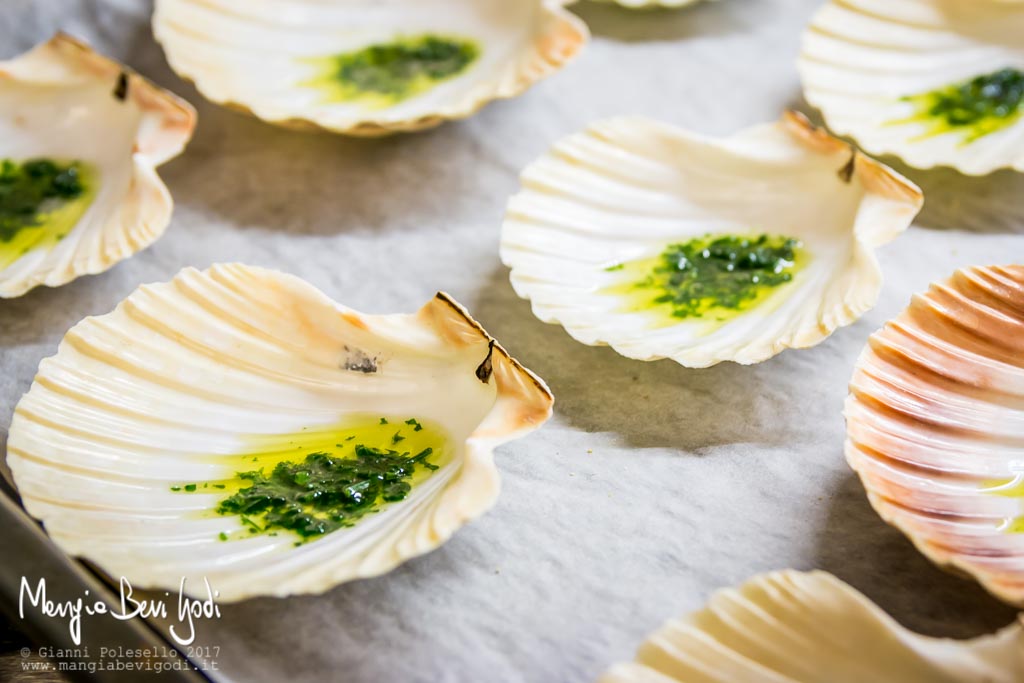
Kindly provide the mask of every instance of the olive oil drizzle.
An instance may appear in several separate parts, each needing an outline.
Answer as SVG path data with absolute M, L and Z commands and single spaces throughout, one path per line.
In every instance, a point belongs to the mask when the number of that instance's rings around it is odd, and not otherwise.
M 627 294 L 638 309 L 665 309 L 672 319 L 712 318 L 717 320 L 748 309 L 761 302 L 768 292 L 791 281 L 795 273 L 802 244 L 796 239 L 765 234 L 750 236 L 709 234 L 683 243 L 670 244 L 657 258 L 609 266 L 606 272 L 627 271 L 637 277 L 626 284 L 612 287 L 612 293 Z
M 0 268 L 5 267 L 33 249 L 51 246 L 59 242 L 76 223 L 88 205 L 92 191 L 91 173 L 81 162 L 66 163 L 40 158 L 19 162 L 8 159 L 0 161 Z
M 916 110 L 914 115 L 893 123 L 928 122 L 928 128 L 922 138 L 949 132 L 963 132 L 965 144 L 1010 126 L 1019 119 L 1024 111 L 1024 72 L 1014 68 L 1004 68 L 994 72 L 982 75 L 929 92 L 904 97 L 903 100 L 912 103 Z
M 238 462 L 275 463 L 255 469 L 238 471 L 231 480 L 183 483 L 169 487 L 173 492 L 210 493 L 223 491 L 224 495 L 213 510 L 217 515 L 238 517 L 244 527 L 243 535 L 261 534 L 274 535 L 281 531 L 294 533 L 300 540 L 298 544 L 355 524 L 366 515 L 378 512 L 386 505 L 404 500 L 418 483 L 442 466 L 447 448 L 439 426 L 425 425 L 415 418 L 395 421 L 380 417 L 365 425 L 356 425 L 347 436 L 344 429 L 322 433 L 305 434 L 286 449 L 264 449 L 256 456 L 241 455 Z M 223 532 L 218 537 L 228 541 L 236 535 Z M 324 444 L 326 438 L 336 443 Z
M 1005 479 L 995 479 L 983 481 L 978 491 L 985 494 L 1003 497 L 1020 498 L 1024 497 L 1024 475 L 1019 474 Z M 1005 520 L 1001 525 L 1003 531 L 1007 533 L 1024 533 L 1024 516 L 1019 516 L 1014 518 Z
M 331 99 L 357 101 L 376 106 L 389 106 L 424 92 L 439 83 L 463 73 L 479 56 L 480 50 L 476 43 L 463 39 L 427 34 L 373 45 L 354 51 L 314 60 L 320 67 L 320 74 L 306 84 L 326 88 L 331 95 Z

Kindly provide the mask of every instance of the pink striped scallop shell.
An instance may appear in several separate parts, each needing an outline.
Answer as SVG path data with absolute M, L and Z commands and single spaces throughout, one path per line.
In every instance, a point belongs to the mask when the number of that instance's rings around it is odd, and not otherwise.
M 901 529 L 934 563 L 972 575 L 999 599 L 1024 606 L 1024 266 L 968 267 L 914 297 L 909 307 L 872 336 L 857 363 L 846 404 L 848 462 L 859 475 L 875 510 L 889 523 Z

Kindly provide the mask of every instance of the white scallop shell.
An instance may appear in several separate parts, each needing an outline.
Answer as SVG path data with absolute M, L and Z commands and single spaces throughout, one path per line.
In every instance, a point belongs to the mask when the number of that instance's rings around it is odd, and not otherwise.
M 154 32 L 175 72 L 192 81 L 206 98 L 275 124 L 298 128 L 320 128 L 349 135 L 371 136 L 429 128 L 448 120 L 468 117 L 492 100 L 517 96 L 539 80 L 562 68 L 590 38 L 584 23 L 563 8 L 563 0 L 389 0 L 361 0 L 339 3 L 303 0 L 157 0 L 153 22 Z M 308 59 L 339 54 L 402 37 L 431 33 L 474 39 L 481 47 L 481 54 L 466 71 L 415 96 L 384 108 L 369 108 L 360 102 L 325 102 L 318 89 L 302 85 L 317 72 Z
M 828 573 L 787 570 L 755 577 L 738 588 L 717 591 L 703 610 L 665 624 L 641 645 L 635 661 L 616 665 L 600 678 L 600 683 L 894 683 L 1013 683 L 1024 680 L 1024 629 L 1019 622 L 992 635 L 964 641 L 926 637 L 906 630 L 860 593 Z
M 806 100 L 820 109 L 833 132 L 854 138 L 860 147 L 871 154 L 894 154 L 913 167 L 951 166 L 968 175 L 984 175 L 1002 167 L 1024 171 L 1024 116 L 1008 127 L 965 144 L 963 134 L 957 132 L 921 137 L 927 126 L 919 122 L 893 124 L 914 115 L 914 105 L 900 99 L 905 96 L 924 93 L 1007 67 L 1024 68 L 1024 3 L 989 0 L 830 0 L 816 15 L 805 34 L 799 64 Z
M 902 530 L 934 562 L 972 575 L 996 597 L 1024 607 L 1024 276 L 1024 266 L 966 268 L 914 298 L 910 306 L 872 337 L 857 363 L 846 405 L 848 462 L 859 474 L 874 508 L 886 521 Z
M 445 542 L 457 529 L 489 508 L 498 495 L 498 475 L 492 459 L 495 446 L 533 430 L 550 417 L 552 398 L 544 383 L 508 356 L 459 305 L 441 293 L 413 315 L 364 315 L 339 305 L 303 280 L 277 272 L 235 264 L 184 270 L 170 282 L 142 286 L 109 314 L 85 319 L 69 331 L 54 357 L 43 360 L 31 389 L 18 404 L 9 432 L 7 460 L 26 510 L 42 521 L 50 537 L 67 553 L 90 560 L 113 577 L 127 576 L 133 585 L 176 589 L 182 577 L 200 594 L 205 576 L 226 602 L 253 596 L 320 592 L 347 580 L 378 575 Z M 217 495 L 171 493 L 169 484 L 234 476 L 224 459 L 238 453 L 253 434 L 287 434 L 331 424 L 352 413 L 411 415 L 438 423 L 451 433 L 455 456 L 404 499 L 369 517 L 297 548 L 290 532 L 221 542 L 217 534 L 242 528 L 239 518 L 199 514 L 215 506 Z
M 522 190 L 509 202 L 501 240 L 501 259 L 511 268 L 510 281 L 519 296 L 531 300 L 534 314 L 542 321 L 562 324 L 571 336 L 587 345 L 609 344 L 622 355 L 644 361 L 667 357 L 689 367 L 704 367 L 726 360 L 747 364 L 759 362 L 789 347 L 811 347 L 838 327 L 850 323 L 876 303 L 882 276 L 873 249 L 898 236 L 910 223 L 922 203 L 920 191 L 901 176 L 812 126 L 802 116 L 790 112 L 778 123 L 753 127 L 724 139 L 713 139 L 644 118 L 619 118 L 599 123 L 562 141 L 522 172 Z M 600 290 L 621 281 L 622 274 L 605 270 L 614 264 L 657 255 L 668 245 L 712 232 L 773 233 L 801 238 L 811 257 L 799 274 L 764 302 L 708 332 L 701 319 L 658 327 L 646 313 L 624 311 L 619 299 Z
M 60 286 L 82 275 L 100 273 L 155 242 L 169 224 L 173 200 L 154 169 L 180 153 L 191 136 L 195 123 L 195 111 L 186 102 L 155 86 L 123 66 L 92 51 L 87 45 L 60 33 L 56 37 L 11 60 L 0 63 L 0 158 L 19 160 L 41 157 L 81 160 L 97 168 L 99 188 L 91 204 L 74 228 L 51 249 L 33 249 L 0 272 L 0 298 L 19 296 L 37 285 Z M 123 73 L 127 77 L 125 98 L 114 95 Z

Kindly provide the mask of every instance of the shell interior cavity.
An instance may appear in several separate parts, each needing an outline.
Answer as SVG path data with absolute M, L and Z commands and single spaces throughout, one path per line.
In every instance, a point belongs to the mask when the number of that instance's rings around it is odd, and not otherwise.
M 9 433 L 8 462 L 25 507 L 65 552 L 92 561 L 112 577 L 124 576 L 140 587 L 178 588 L 180 581 L 202 594 L 204 577 L 225 602 L 255 596 L 321 592 L 343 581 L 385 573 L 403 561 L 433 549 L 495 502 L 499 487 L 492 449 L 541 425 L 551 414 L 552 398 L 544 383 L 508 356 L 459 305 L 441 293 L 414 315 L 364 315 L 339 305 L 301 279 L 272 271 L 235 264 L 184 270 L 170 282 L 140 287 L 110 314 L 85 319 L 68 332 L 54 357 L 43 360 L 31 389 L 18 404 Z
M 807 101 L 821 110 L 831 130 L 851 137 L 870 154 L 894 154 L 913 167 L 951 166 L 968 175 L 983 175 L 1000 168 L 1024 169 L 1024 41 L 1024 3 L 993 0 L 831 0 L 816 14 L 804 37 L 799 65 Z
M 608 344 L 627 357 L 644 360 L 668 357 L 686 366 L 703 367 L 727 360 L 757 363 L 787 348 L 812 346 L 875 305 L 882 277 L 873 251 L 905 230 L 921 206 L 921 191 L 899 175 L 812 126 L 799 114 L 789 113 L 778 123 L 757 126 L 723 139 L 714 139 L 644 118 L 619 118 L 601 122 L 565 139 L 523 171 L 521 190 L 509 203 L 501 237 L 501 255 L 516 293 L 532 302 L 534 314 L 542 321 L 561 324 L 576 340 L 589 345 Z
M 600 683 L 896 683 L 1013 683 L 1024 679 L 1024 631 L 1018 622 L 993 635 L 964 641 L 924 637 L 902 627 L 860 593 L 833 576 L 820 571 L 806 573 L 788 570 L 755 577 L 738 588 L 717 591 L 703 609 L 680 619 L 670 620 L 642 644 L 634 662 L 617 664 L 600 679 Z
M 996 597 L 1024 607 L 1024 266 L 966 268 L 914 298 L 909 307 L 873 336 L 857 362 L 846 405 L 848 462 L 858 472 L 876 511 L 887 521 L 905 532 L 922 552 L 937 563 L 974 576 Z
M 66 35 L 61 34 L 10 61 L 0 62 L 0 204 L 0 298 L 18 296 L 39 285 L 59 286 L 81 275 L 100 273 L 156 241 L 169 223 L 173 201 L 154 168 L 180 153 L 192 134 L 196 115 L 190 105 Z
M 312 0 L 260 0 L 239 4 L 230 0 L 157 0 L 153 28 L 175 72 L 194 81 L 199 90 L 210 100 L 247 111 L 269 122 L 293 127 L 318 128 L 354 135 L 375 135 L 428 128 L 448 119 L 466 118 L 491 100 L 516 96 L 535 82 L 561 68 L 589 39 L 584 23 L 563 8 L 561 0 L 406 0 L 329 3 Z

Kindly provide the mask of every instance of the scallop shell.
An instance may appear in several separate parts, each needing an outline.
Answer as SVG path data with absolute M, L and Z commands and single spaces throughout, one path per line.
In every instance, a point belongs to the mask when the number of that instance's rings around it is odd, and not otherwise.
M 899 528 L 934 562 L 972 575 L 997 597 L 1024 607 L 1024 393 L 1024 266 L 966 268 L 914 298 L 908 308 L 872 337 L 857 363 L 846 405 L 847 430 L 846 457 L 860 476 L 875 510 L 889 523 Z
M 859 592 L 828 573 L 787 570 L 755 577 L 736 589 L 721 590 L 714 594 L 705 608 L 684 618 L 669 621 L 642 644 L 635 661 L 616 665 L 600 678 L 600 683 L 865 683 L 1013 683 L 1024 679 L 1024 631 L 1021 623 L 1012 624 L 995 634 L 964 641 L 924 637 L 902 627 Z
M 39 285 L 60 286 L 82 275 L 100 273 L 158 240 L 169 223 L 173 201 L 154 168 L 179 154 L 190 139 L 195 125 L 195 111 L 190 105 L 67 35 L 60 35 L 11 60 L 0 64 L 0 159 L 24 160 L 41 157 L 62 158 L 84 161 L 97 169 L 99 186 L 89 207 L 66 236 L 50 249 L 33 249 L 0 271 L 0 298 L 16 297 Z
M 927 136 L 927 124 L 920 121 L 901 122 L 914 116 L 915 106 L 901 98 L 931 91 L 1007 67 L 1024 69 L 1024 3 L 993 0 L 831 0 L 817 13 L 804 36 L 799 66 L 807 102 L 820 109 L 832 131 L 854 138 L 862 149 L 873 154 L 894 154 L 913 167 L 951 166 L 968 175 L 984 175 L 1002 167 L 1024 171 L 1024 116 L 1007 127 L 969 142 L 960 131 Z
M 110 314 L 83 320 L 68 332 L 54 357 L 43 360 L 31 389 L 18 404 L 9 432 L 7 460 L 26 510 L 42 521 L 50 537 L 67 553 L 90 560 L 112 577 L 127 576 L 134 586 L 175 588 L 187 576 L 186 590 L 202 591 L 205 576 L 224 602 L 255 596 L 321 592 L 344 581 L 381 574 L 444 543 L 457 529 L 489 508 L 498 496 L 498 475 L 493 460 L 494 447 L 536 429 L 551 415 L 552 397 L 543 382 L 510 357 L 458 304 L 442 293 L 412 315 L 365 315 L 339 305 L 301 279 L 269 270 L 235 264 L 184 270 L 170 282 L 141 286 Z M 203 513 L 215 506 L 217 494 L 172 492 L 168 484 L 233 477 L 231 462 L 253 435 L 291 434 L 329 424 L 351 414 L 408 414 L 440 424 L 451 434 L 453 458 L 402 500 L 355 524 L 298 547 L 291 532 L 221 541 L 218 533 L 242 529 L 239 518 Z
M 155 36 L 163 46 L 171 66 L 179 75 L 193 81 L 206 98 L 278 125 L 303 129 L 322 129 L 356 136 L 374 136 L 427 129 L 448 120 L 467 118 L 492 100 L 518 96 L 538 81 L 562 68 L 590 38 L 584 23 L 563 8 L 564 0 L 433 0 L 397 0 L 386 3 L 369 0 L 333 4 L 308 0 L 254 0 L 239 4 L 230 0 L 157 0 L 153 23 Z M 313 59 L 349 52 L 399 38 L 428 34 L 474 39 L 481 54 L 465 71 L 419 94 L 386 107 L 372 107 L 358 101 L 324 99 L 321 91 L 307 84 L 318 73 Z
M 517 295 L 532 301 L 533 312 L 541 321 L 562 324 L 572 337 L 587 345 L 609 344 L 622 355 L 643 361 L 668 357 L 686 366 L 703 367 L 727 360 L 747 364 L 763 361 L 786 348 L 816 345 L 838 327 L 852 322 L 876 302 L 882 280 L 874 249 L 901 234 L 923 203 L 919 189 L 896 173 L 810 125 L 802 115 L 789 112 L 777 123 L 753 127 L 724 139 L 714 139 L 644 118 L 618 118 L 596 124 L 562 141 L 522 172 L 522 190 L 509 202 L 501 240 L 501 255 Z M 668 245 L 710 233 L 751 231 L 790 235 L 802 240 L 811 256 L 803 270 L 762 304 L 707 332 L 702 319 L 657 326 L 648 315 L 623 309 L 620 300 L 603 290 L 621 283 L 621 273 L 606 270 L 620 263 L 655 256 Z

